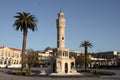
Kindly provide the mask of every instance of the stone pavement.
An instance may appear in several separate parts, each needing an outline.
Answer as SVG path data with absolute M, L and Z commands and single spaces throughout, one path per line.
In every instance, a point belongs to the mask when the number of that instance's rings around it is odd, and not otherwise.
M 118 70 L 113 70 L 118 74 L 114 76 L 109 76 L 95 77 L 87 77 L 73 78 L 54 78 L 48 77 L 50 78 L 44 77 L 33 77 L 21 76 L 17 76 L 8 74 L 4 71 L 0 71 L 0 80 L 120 80 L 120 75 L 119 77 L 120 71 Z

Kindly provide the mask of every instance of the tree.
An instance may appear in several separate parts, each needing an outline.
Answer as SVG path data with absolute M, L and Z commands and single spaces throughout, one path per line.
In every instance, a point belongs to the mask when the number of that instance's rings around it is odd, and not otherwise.
M 46 47 L 44 51 L 52 50 L 54 49 L 50 47 Z
M 88 48 L 92 48 L 93 47 L 92 42 L 91 44 L 88 40 L 84 40 L 80 45 L 80 47 L 84 47 L 85 59 L 85 70 L 87 70 L 87 66 L 88 66 L 87 60 Z
M 21 30 L 22 33 L 23 31 L 23 37 L 22 50 L 22 64 L 21 71 L 23 71 L 25 67 L 25 59 L 24 61 L 25 57 L 26 46 L 26 42 L 28 31 L 28 29 L 31 29 L 33 31 L 37 30 L 37 25 L 36 24 L 37 20 L 35 16 L 34 16 L 29 13 L 24 12 L 22 13 L 18 12 L 17 14 L 19 15 L 13 17 L 17 19 L 15 21 L 13 25 L 13 26 L 15 29 L 15 30 L 19 31 L 17 30 Z
M 75 60 L 76 58 L 76 64 L 80 65 L 81 68 L 85 62 L 84 55 L 78 55 L 80 56 L 76 56 Z
M 31 74 L 31 70 L 34 64 L 38 62 L 38 57 L 37 52 L 35 52 L 35 51 L 31 49 L 27 51 L 26 60 L 27 66 L 28 64 L 29 74 Z
M 84 66 L 85 61 L 85 57 L 83 56 L 86 56 L 82 53 L 73 53 L 72 51 L 71 56 L 73 56 L 75 59 L 76 65 L 80 65 L 78 66 L 80 67 Z M 88 56 L 87 59 L 88 64 L 92 63 L 91 62 L 91 60 Z

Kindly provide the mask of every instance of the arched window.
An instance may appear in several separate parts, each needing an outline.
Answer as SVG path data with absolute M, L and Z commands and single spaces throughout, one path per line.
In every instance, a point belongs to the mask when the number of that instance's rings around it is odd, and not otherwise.
M 60 69 L 61 66 L 61 62 L 59 60 L 58 62 L 58 66 Z
M 65 63 L 65 73 L 68 73 L 68 63 Z
M 75 68 L 74 67 L 74 62 L 71 62 L 71 69 Z

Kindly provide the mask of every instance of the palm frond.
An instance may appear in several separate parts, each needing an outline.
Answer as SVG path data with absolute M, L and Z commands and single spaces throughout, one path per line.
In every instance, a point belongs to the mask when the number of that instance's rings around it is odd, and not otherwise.
M 25 29 L 27 29 L 25 28 L 30 29 L 33 31 L 37 30 L 37 24 L 36 26 L 37 20 L 35 16 L 30 14 L 31 13 L 22 12 L 24 13 L 17 12 L 19 13 L 15 13 L 19 15 L 13 17 L 16 18 L 15 23 L 13 25 L 16 31 L 17 30 L 18 32 L 19 28 L 22 32 L 24 28 Z
M 80 45 L 80 47 L 86 47 L 84 46 L 91 48 L 93 47 L 92 42 L 91 44 L 88 40 L 84 40 Z

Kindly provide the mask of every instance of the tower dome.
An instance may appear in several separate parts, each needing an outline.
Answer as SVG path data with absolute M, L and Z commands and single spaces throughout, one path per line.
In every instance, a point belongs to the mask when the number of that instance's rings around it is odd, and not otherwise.
M 59 13 L 58 14 L 59 19 L 60 18 L 64 18 L 64 14 L 61 9 Z
M 61 11 L 63 10 L 60 10 L 60 14 L 63 15 L 65 14 Z

